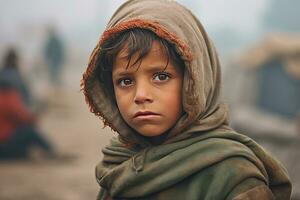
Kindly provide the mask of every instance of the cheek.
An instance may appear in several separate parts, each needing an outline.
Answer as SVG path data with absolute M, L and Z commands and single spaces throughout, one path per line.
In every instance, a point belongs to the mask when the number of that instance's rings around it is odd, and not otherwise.
M 173 95 L 168 95 L 164 100 L 165 108 L 169 110 L 169 111 L 173 113 L 173 115 L 178 115 L 176 114 L 181 113 L 182 108 L 182 104 L 181 95 L 171 94 Z
M 168 93 L 164 92 L 163 96 L 162 94 L 162 99 L 164 103 L 164 107 L 169 110 L 175 115 L 181 114 L 182 110 L 182 101 L 181 84 L 176 84 L 173 88 L 169 88 Z M 171 108 L 173 109 L 170 109 Z
M 128 112 L 129 107 L 131 100 L 130 102 L 130 97 L 128 93 L 125 93 L 117 89 L 115 89 L 115 96 L 117 104 L 121 114 L 125 119 Z

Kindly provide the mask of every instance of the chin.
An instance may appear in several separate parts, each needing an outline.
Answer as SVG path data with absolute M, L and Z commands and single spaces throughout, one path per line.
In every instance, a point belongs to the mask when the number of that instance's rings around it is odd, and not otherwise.
M 160 130 L 154 127 L 150 128 L 150 127 L 148 128 L 140 128 L 135 130 L 139 133 L 139 134 L 144 136 L 147 137 L 154 137 L 162 135 L 164 133 L 165 133 L 166 130 Z

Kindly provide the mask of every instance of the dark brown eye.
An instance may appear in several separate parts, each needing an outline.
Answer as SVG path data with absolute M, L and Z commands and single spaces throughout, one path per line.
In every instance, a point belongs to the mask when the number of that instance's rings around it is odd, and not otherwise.
M 169 79 L 171 77 L 166 73 L 159 73 L 155 75 L 154 78 L 155 81 L 165 81 Z
M 119 82 L 120 86 L 125 87 L 129 86 L 133 84 L 133 81 L 131 79 L 125 78 L 127 79 L 121 79 Z

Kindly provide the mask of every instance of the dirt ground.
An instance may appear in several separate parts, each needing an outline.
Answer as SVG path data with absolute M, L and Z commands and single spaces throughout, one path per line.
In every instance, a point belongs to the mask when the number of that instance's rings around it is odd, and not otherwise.
M 60 152 L 74 155 L 76 159 L 66 162 L 52 160 L 18 161 L 12 161 L 0 162 L 0 200 L 82 200 L 95 199 L 98 191 L 98 185 L 95 179 L 94 172 L 95 165 L 101 158 L 101 147 L 108 142 L 109 138 L 113 135 L 109 129 L 103 129 L 99 119 L 89 112 L 88 108 L 84 100 L 83 95 L 78 89 L 65 89 L 48 99 L 49 106 L 46 113 L 42 114 L 39 124 L 39 128 L 48 139 L 55 145 L 56 149 Z

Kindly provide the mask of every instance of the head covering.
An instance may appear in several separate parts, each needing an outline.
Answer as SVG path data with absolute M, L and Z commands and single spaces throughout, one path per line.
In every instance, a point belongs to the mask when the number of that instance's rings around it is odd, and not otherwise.
M 97 45 L 91 55 L 87 69 L 83 76 L 82 87 L 91 111 L 102 118 L 105 124 L 109 126 L 123 137 L 141 144 L 148 144 L 135 131 L 128 126 L 122 118 L 117 107 L 106 94 L 95 73 L 97 59 L 101 53 L 101 46 L 107 38 L 114 37 L 116 34 L 128 29 L 139 28 L 147 29 L 152 31 L 160 37 L 175 45 L 177 52 L 185 62 L 185 66 L 182 98 L 184 113 L 179 120 L 170 131 L 166 143 L 174 141 L 179 132 L 182 139 L 190 136 L 181 133 L 193 124 L 197 124 L 197 132 L 210 130 L 218 128 L 224 128 L 227 123 L 227 110 L 225 106 L 219 103 L 220 90 L 221 86 L 221 76 L 220 65 L 215 48 L 201 24 L 191 12 L 174 1 L 148 0 L 131 0 L 123 4 L 115 13 L 110 20 Z
M 227 108 L 219 102 L 221 83 L 220 65 L 215 48 L 201 24 L 191 12 L 173 0 L 128 0 L 113 15 L 92 54 L 81 84 L 87 101 L 93 113 L 102 118 L 105 125 L 109 126 L 123 137 L 141 145 L 127 147 L 122 141 L 113 140 L 111 144 L 103 149 L 104 159 L 98 165 L 96 169 L 96 176 L 101 188 L 98 199 L 102 199 L 107 193 L 113 197 L 136 198 L 143 198 L 150 194 L 159 193 L 175 185 L 179 185 L 175 190 L 171 190 L 171 195 L 160 199 L 175 199 L 170 197 L 180 193 L 184 196 L 186 191 L 191 198 L 179 196 L 174 197 L 180 199 L 204 199 L 204 194 L 206 199 L 224 199 L 231 189 L 250 178 L 261 180 L 266 188 L 270 188 L 276 199 L 289 199 L 291 188 L 290 181 L 284 168 L 251 139 L 235 132 L 227 126 Z M 148 29 L 175 46 L 176 50 L 185 63 L 182 98 L 184 113 L 178 121 L 170 131 L 164 144 L 153 146 L 127 125 L 120 115 L 117 105 L 106 95 L 105 91 L 96 74 L 97 60 L 101 54 L 101 45 L 108 39 L 125 30 L 139 28 Z M 180 185 L 185 180 L 194 177 L 196 182 Z M 244 187 L 237 189 L 236 193 L 241 193 Z M 199 196 L 199 191 L 205 192 Z M 254 186 L 250 184 L 245 188 Z M 248 167 L 249 163 L 253 167 Z M 242 168 L 237 168 L 240 164 Z M 200 191 L 199 187 L 204 187 Z

